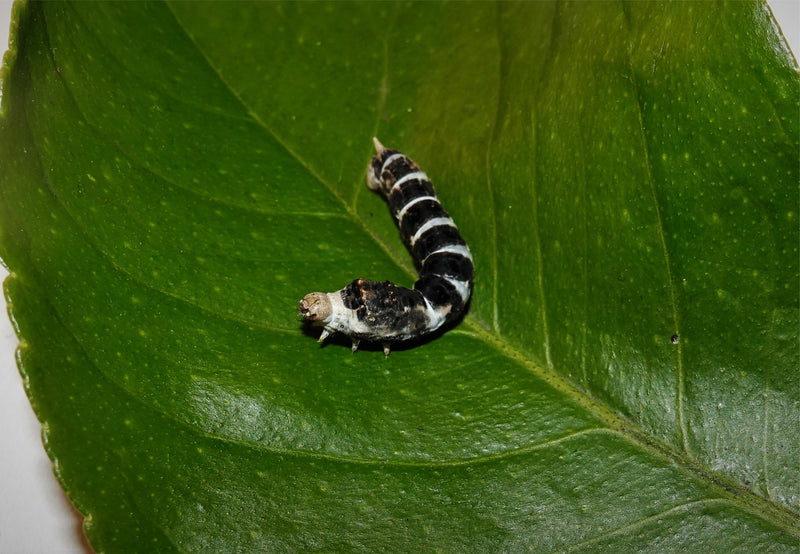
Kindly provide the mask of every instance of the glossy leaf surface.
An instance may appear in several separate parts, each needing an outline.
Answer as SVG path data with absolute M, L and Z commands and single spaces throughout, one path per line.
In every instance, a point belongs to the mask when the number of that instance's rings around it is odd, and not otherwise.
M 798 323 L 798 71 L 762 3 L 352 4 L 58 3 L 18 5 L 15 50 L 4 71 L 3 117 L 0 129 L 0 254 L 13 273 L 5 289 L 21 338 L 20 365 L 59 477 L 86 520 L 87 534 L 97 550 L 123 551 L 137 544 L 156 550 L 447 550 L 790 550 L 800 535 Z M 412 284 L 414 271 L 384 204 L 363 185 L 373 135 L 414 157 L 425 168 L 476 257 L 476 287 L 470 314 L 455 330 L 383 358 L 378 347 L 352 355 L 344 341 L 319 348 L 296 318 L 296 301 L 307 292 L 336 290 L 357 276 Z

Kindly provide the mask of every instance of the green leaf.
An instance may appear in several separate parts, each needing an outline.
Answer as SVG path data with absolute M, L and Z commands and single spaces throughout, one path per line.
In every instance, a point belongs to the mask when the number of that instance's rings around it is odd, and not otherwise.
M 177 3 L 17 3 L 13 48 L 6 60 L 0 133 L 0 254 L 12 273 L 5 290 L 21 342 L 19 364 L 59 479 L 85 519 L 87 536 L 98 551 L 412 550 L 773 551 L 797 549 L 800 532 L 800 461 L 798 157 L 799 72 L 763 3 L 348 3 Z M 318 346 L 296 317 L 296 301 L 310 290 L 335 291 L 356 276 L 413 283 L 414 269 L 382 202 L 363 185 L 373 134 L 421 162 L 475 254 L 477 277 L 471 312 L 457 329 L 384 358 L 378 347 L 352 355 L 342 343 Z

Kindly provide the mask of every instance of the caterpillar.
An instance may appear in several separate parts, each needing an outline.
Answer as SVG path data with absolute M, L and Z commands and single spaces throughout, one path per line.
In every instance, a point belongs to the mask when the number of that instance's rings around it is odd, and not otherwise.
M 376 153 L 367 167 L 367 187 L 383 196 L 388 205 L 403 241 L 413 258 L 420 277 L 410 290 L 388 281 L 380 282 L 357 278 L 339 291 L 329 293 L 315 292 L 306 295 L 299 301 L 299 314 L 304 320 L 323 328 L 319 343 L 338 331 L 352 339 L 352 351 L 356 353 L 360 340 L 382 342 L 385 357 L 389 355 L 391 343 L 413 339 L 436 330 L 445 324 L 458 320 L 465 311 L 472 292 L 474 276 L 473 257 L 452 219 L 441 205 L 427 176 L 413 160 L 399 151 L 385 148 L 377 138 L 373 138 Z

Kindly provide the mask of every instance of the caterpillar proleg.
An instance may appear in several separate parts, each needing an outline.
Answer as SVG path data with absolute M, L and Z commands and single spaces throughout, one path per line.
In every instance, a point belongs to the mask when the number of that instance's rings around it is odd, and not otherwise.
M 367 186 L 386 200 L 402 238 L 413 258 L 420 276 L 411 290 L 387 281 L 379 282 L 358 278 L 339 291 L 329 293 L 315 292 L 306 295 L 299 301 L 299 313 L 306 320 L 323 328 L 319 341 L 323 341 L 333 333 L 340 332 L 352 339 L 352 351 L 356 351 L 361 339 L 383 343 L 384 353 L 388 356 L 392 342 L 409 340 L 434 331 L 443 325 L 458 319 L 466 308 L 473 288 L 474 268 L 472 255 L 456 226 L 439 201 L 427 176 L 413 160 L 396 150 L 387 149 L 374 137 L 376 153 L 367 169 Z

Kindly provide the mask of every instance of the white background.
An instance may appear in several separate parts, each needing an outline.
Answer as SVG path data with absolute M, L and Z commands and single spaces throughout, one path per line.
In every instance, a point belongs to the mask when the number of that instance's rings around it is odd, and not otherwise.
M 17 339 L 5 313 L 5 301 L 0 297 L 0 353 L 0 554 L 29 553 L 57 553 L 84 554 L 90 551 L 81 533 L 81 517 L 73 508 L 60 488 L 52 472 L 51 464 L 43 449 L 40 436 L 40 427 L 27 400 L 15 362 L 14 352 L 17 345 Z M 769 3 L 794 53 L 800 53 L 800 2 L 796 0 L 773 0 Z M 0 0 L 0 50 L 5 50 L 8 41 L 11 7 L 9 0 Z M 0 281 L 9 273 L 0 266 Z

